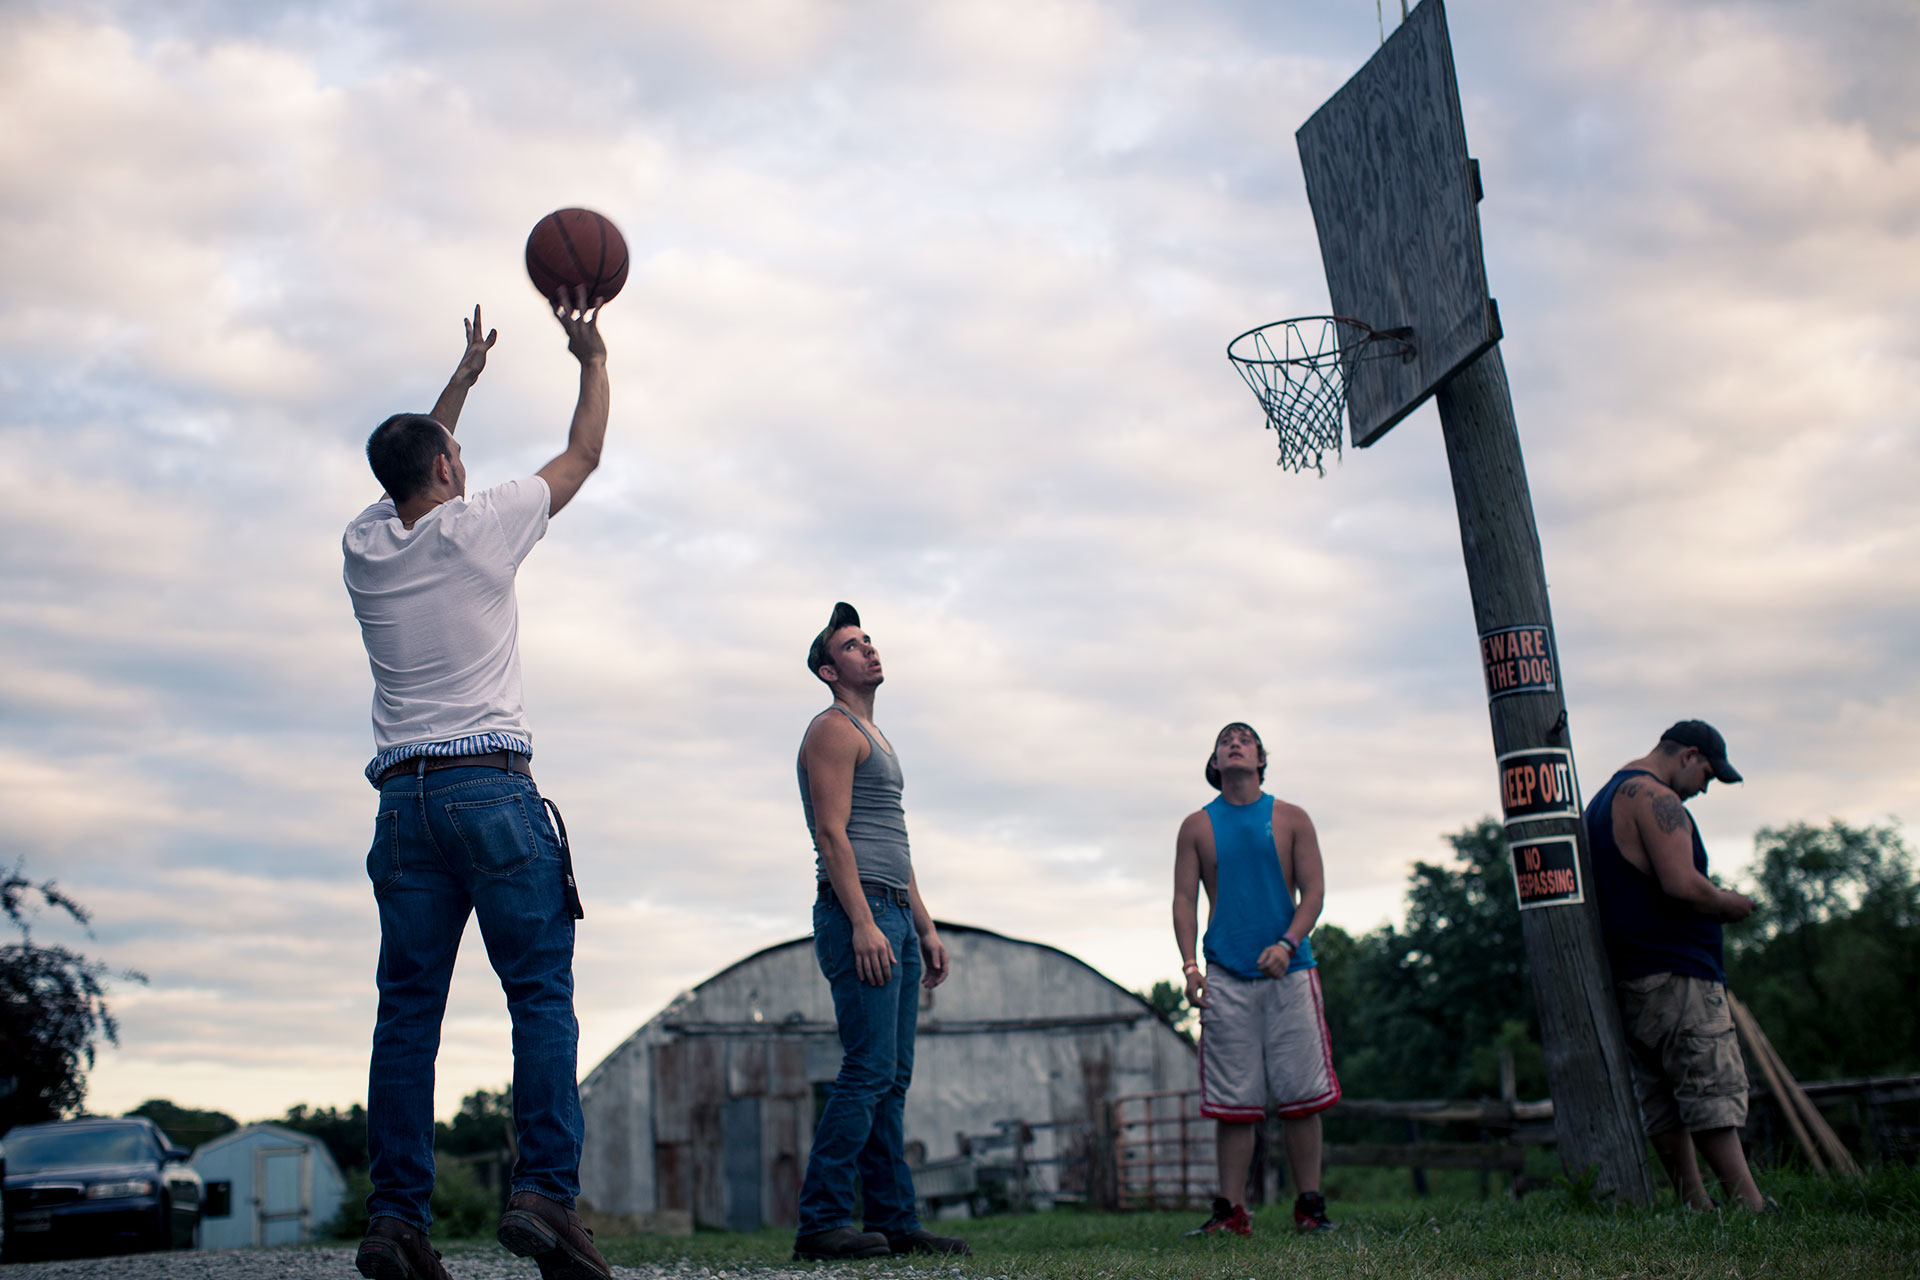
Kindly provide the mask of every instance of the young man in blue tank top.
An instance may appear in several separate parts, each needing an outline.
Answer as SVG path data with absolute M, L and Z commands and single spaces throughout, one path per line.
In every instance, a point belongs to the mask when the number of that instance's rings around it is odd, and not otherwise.
M 1747 1114 L 1747 1077 L 1727 999 L 1722 958 L 1722 923 L 1745 919 L 1756 905 L 1744 895 L 1719 888 L 1707 878 L 1707 856 L 1696 826 L 1682 802 L 1706 791 L 1710 781 L 1740 782 L 1719 732 L 1703 721 L 1681 721 L 1665 732 L 1652 752 L 1623 766 L 1593 797 L 1585 812 L 1598 911 L 1621 1012 L 1644 1127 L 1683 1202 L 1694 1208 L 1712 1208 L 1694 1154 L 1704 1155 L 1727 1193 L 1758 1213 L 1772 1206 L 1754 1184 L 1737 1134 Z
M 1251 1235 L 1251 1220 L 1243 1205 L 1254 1148 L 1269 1105 L 1279 1110 L 1290 1169 L 1300 1192 L 1294 1207 L 1295 1227 L 1304 1232 L 1332 1230 L 1321 1189 L 1321 1112 L 1340 1099 L 1309 934 L 1325 902 L 1322 860 L 1313 824 L 1304 810 L 1261 790 L 1268 757 L 1255 730 L 1235 722 L 1220 731 L 1204 774 L 1222 796 L 1183 821 L 1176 842 L 1173 923 L 1186 977 L 1186 999 L 1201 1011 L 1201 1114 L 1216 1120 L 1219 1191 L 1209 1220 L 1190 1234 L 1221 1232 Z M 1209 903 L 1204 972 L 1196 957 L 1199 889 L 1204 885 Z
M 932 1234 L 917 1219 L 913 1178 L 905 1159 L 904 1104 L 912 1073 L 920 984 L 932 989 L 948 977 L 949 957 L 920 895 L 910 858 L 902 802 L 903 775 L 897 756 L 874 722 L 874 700 L 884 676 L 878 653 L 851 605 L 841 602 L 808 650 L 808 670 L 831 689 L 834 703 L 811 721 L 800 748 L 797 770 L 804 815 L 815 846 L 817 891 L 813 917 L 816 958 L 831 988 L 844 1058 L 816 1128 L 800 1195 L 795 1260 L 826 1260 L 900 1254 L 968 1255 L 966 1241 Z M 852 1227 L 857 1173 L 864 1231 Z

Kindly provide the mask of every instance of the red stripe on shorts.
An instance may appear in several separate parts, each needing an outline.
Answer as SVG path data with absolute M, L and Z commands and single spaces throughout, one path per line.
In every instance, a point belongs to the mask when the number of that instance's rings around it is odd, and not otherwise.
M 1331 1054 L 1330 1037 L 1325 1021 L 1323 999 L 1316 966 L 1309 971 L 1316 1019 L 1320 1034 L 1325 1068 L 1330 1088 L 1315 1097 L 1277 1107 L 1278 1114 L 1284 1119 L 1301 1118 L 1329 1108 L 1339 1101 L 1342 1095 Z

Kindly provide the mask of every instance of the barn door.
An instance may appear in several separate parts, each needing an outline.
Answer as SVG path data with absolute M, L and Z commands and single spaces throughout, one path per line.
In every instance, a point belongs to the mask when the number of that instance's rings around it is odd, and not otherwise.
M 756 1231 L 762 1224 L 762 1099 L 757 1096 L 728 1099 L 722 1110 L 722 1129 L 727 1228 L 737 1231 Z
M 311 1203 L 308 1195 L 311 1152 L 306 1146 L 264 1147 L 254 1149 L 254 1222 L 253 1241 L 257 1246 L 305 1243 L 311 1235 Z

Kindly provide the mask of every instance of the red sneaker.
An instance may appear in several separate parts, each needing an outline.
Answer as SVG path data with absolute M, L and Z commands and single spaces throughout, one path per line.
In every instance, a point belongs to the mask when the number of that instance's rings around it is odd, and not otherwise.
M 1225 1232 L 1244 1237 L 1252 1235 L 1252 1226 L 1250 1218 L 1243 1206 L 1229 1203 L 1224 1197 L 1215 1197 L 1212 1204 L 1212 1216 L 1200 1226 L 1183 1234 L 1190 1236 L 1195 1236 Z
M 1302 1233 L 1315 1233 L 1332 1231 L 1337 1227 L 1329 1218 L 1326 1211 L 1326 1202 L 1321 1192 L 1306 1192 L 1297 1197 L 1294 1208 L 1294 1221 L 1297 1230 Z

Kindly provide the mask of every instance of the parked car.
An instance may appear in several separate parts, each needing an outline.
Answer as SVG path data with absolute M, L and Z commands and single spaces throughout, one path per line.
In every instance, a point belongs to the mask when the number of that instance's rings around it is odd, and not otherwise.
M 8 1260 L 44 1253 L 107 1252 L 141 1249 L 191 1248 L 195 1242 L 203 1198 L 202 1177 L 186 1162 L 189 1152 L 173 1143 L 152 1121 L 141 1116 L 15 1126 L 0 1141 L 4 1164 L 4 1254 Z

